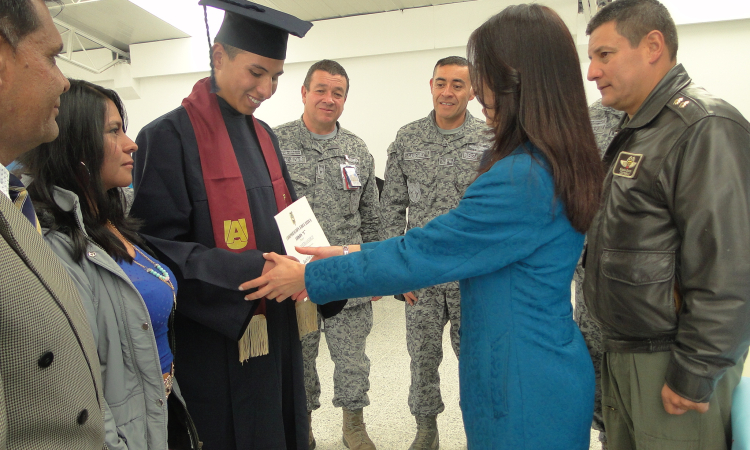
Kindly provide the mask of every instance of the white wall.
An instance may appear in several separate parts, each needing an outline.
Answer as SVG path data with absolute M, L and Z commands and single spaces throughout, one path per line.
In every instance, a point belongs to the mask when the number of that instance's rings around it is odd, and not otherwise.
M 449 55 L 465 55 L 465 44 L 471 31 L 493 14 L 501 10 L 511 0 L 479 0 L 479 1 L 317 22 L 305 39 L 291 37 L 287 61 L 275 95 L 260 106 L 255 115 L 273 126 L 298 118 L 302 112 L 300 89 L 305 73 L 312 62 L 325 58 L 336 59 L 345 67 L 351 80 L 351 88 L 340 123 L 365 140 L 376 161 L 376 173 L 381 176 L 385 168 L 387 148 L 400 126 L 429 114 L 432 106 L 428 83 L 435 61 Z M 130 121 L 128 133 L 133 138 L 145 124 L 178 106 L 197 80 L 208 75 L 206 36 L 131 46 L 131 64 L 116 66 L 99 75 L 93 75 L 61 62 L 65 75 L 91 80 L 118 90 L 124 98 Z M 750 59 L 746 49 L 750 47 L 750 18 L 732 21 L 678 25 L 680 47 L 677 60 L 684 64 L 695 81 L 736 106 L 746 117 L 750 117 Z M 557 10 L 577 37 L 584 79 L 588 64 L 584 37 L 572 0 L 548 0 L 542 2 Z M 600 95 L 592 83 L 585 81 L 590 103 Z M 468 105 L 472 114 L 481 117 L 480 107 L 475 100 Z

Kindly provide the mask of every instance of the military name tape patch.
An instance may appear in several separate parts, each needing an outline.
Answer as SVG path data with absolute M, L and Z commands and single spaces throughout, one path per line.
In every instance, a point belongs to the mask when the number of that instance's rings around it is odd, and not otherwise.
M 479 161 L 481 158 L 483 154 L 483 152 L 473 151 L 466 151 L 462 152 L 461 158 L 465 160 L 475 161 Z
M 431 152 L 429 151 L 414 151 L 416 152 L 411 152 L 405 153 L 404 158 L 406 160 L 414 160 L 427 159 L 431 157 Z
M 305 163 L 306 161 L 306 157 L 304 156 L 288 156 L 290 157 L 285 157 L 285 162 L 288 164 L 294 164 Z
M 643 154 L 636 154 L 622 151 L 619 155 L 613 169 L 613 175 L 628 178 L 635 178 L 640 164 L 643 160 Z
M 301 156 L 302 154 L 301 150 L 297 149 L 282 149 L 281 151 L 283 156 Z

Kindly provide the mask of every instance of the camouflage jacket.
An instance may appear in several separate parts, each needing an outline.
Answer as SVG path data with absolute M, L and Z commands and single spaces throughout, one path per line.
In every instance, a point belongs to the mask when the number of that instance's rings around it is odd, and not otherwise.
M 613 139 L 617 132 L 624 113 L 613 108 L 603 106 L 600 98 L 589 106 L 590 121 L 593 129 L 597 145 L 602 156 L 606 150 L 609 144 Z
M 374 170 L 374 160 L 363 140 L 337 124 L 338 134 L 331 140 L 314 140 L 301 119 L 278 126 L 274 129 L 298 197 L 306 196 L 331 245 L 359 244 L 379 240 L 380 217 L 379 202 Z M 362 185 L 360 189 L 350 190 L 344 189 L 341 164 L 354 165 Z
M 484 152 L 490 145 L 491 134 L 484 122 L 473 117 L 467 109 L 463 131 L 450 135 L 442 135 L 435 124 L 434 111 L 426 117 L 406 125 L 398 131 L 395 141 L 389 146 L 384 188 L 381 197 L 382 220 L 383 224 L 381 238 L 385 239 L 404 234 L 404 230 L 422 226 L 435 217 L 446 213 L 457 206 L 467 187 L 475 178 Z M 406 214 L 409 207 L 408 224 Z

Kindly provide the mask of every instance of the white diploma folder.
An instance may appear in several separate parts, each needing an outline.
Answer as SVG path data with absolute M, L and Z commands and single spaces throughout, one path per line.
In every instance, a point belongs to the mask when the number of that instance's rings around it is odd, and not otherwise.
M 295 250 L 295 246 L 304 247 L 326 247 L 330 245 L 321 227 L 312 210 L 306 197 L 302 197 L 279 213 L 274 217 L 277 223 L 285 248 L 287 254 L 298 258 L 301 263 L 306 264 L 314 257 L 310 255 L 302 255 Z

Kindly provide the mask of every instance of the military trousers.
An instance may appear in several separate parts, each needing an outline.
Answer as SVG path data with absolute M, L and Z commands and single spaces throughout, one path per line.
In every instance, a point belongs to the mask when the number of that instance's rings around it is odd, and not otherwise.
M 592 424 L 592 428 L 600 432 L 599 438 L 601 442 L 606 442 L 605 430 L 602 415 L 601 367 L 603 356 L 603 349 L 602 334 L 600 329 L 589 313 L 583 297 L 584 267 L 579 263 L 574 272 L 575 290 L 575 302 L 574 319 L 578 326 L 583 336 L 591 358 L 594 367 L 595 377 L 595 395 L 594 414 Z
M 447 323 L 450 322 L 450 337 L 453 350 L 458 358 L 460 341 L 460 294 L 458 282 L 451 282 L 414 291 L 417 298 L 415 305 L 405 304 L 407 349 L 411 358 L 410 368 L 411 378 L 408 401 L 411 414 L 417 416 L 432 416 L 443 412 L 445 408 L 441 397 L 439 367 L 443 357 L 442 341 L 443 331 Z
M 354 410 L 370 405 L 368 394 L 369 386 L 370 361 L 365 352 L 366 346 L 366 339 L 372 328 L 373 322 L 372 303 L 369 301 L 352 307 L 346 307 L 337 315 L 324 320 L 318 315 L 319 330 L 305 335 L 302 339 L 302 347 L 304 370 L 304 381 L 307 399 L 307 410 L 312 411 L 320 408 L 321 386 L 316 364 L 321 336 L 320 328 L 322 324 L 331 358 L 335 365 L 333 378 L 334 386 L 333 406 Z
M 690 410 L 681 415 L 671 415 L 664 410 L 661 394 L 665 381 L 666 369 L 670 359 L 670 352 L 642 353 L 618 353 L 606 352 L 602 365 L 602 394 L 603 416 L 609 450 L 730 450 L 732 441 L 731 420 L 732 393 L 739 382 L 742 373 L 744 358 L 735 366 L 727 370 L 723 377 L 717 382 L 714 393 L 709 402 L 709 411 L 703 414 Z

